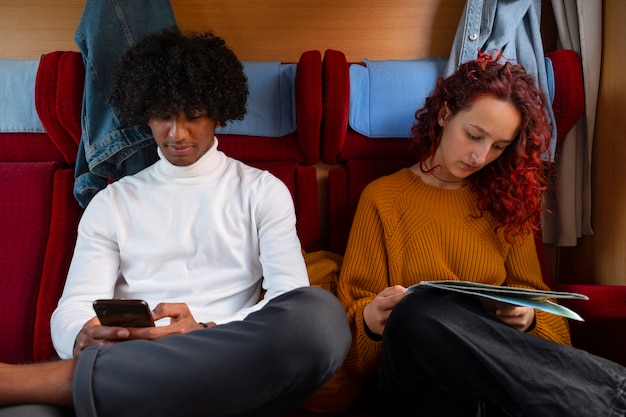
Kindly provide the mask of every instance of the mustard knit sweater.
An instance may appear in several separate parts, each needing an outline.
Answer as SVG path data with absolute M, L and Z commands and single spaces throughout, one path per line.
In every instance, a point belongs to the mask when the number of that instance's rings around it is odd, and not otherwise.
M 351 230 L 349 241 L 342 265 L 337 293 L 346 310 L 353 334 L 353 341 L 345 363 L 348 368 L 360 375 L 368 375 L 376 372 L 382 344 L 369 338 L 365 331 L 362 312 L 365 305 L 373 300 L 384 288 L 398 284 L 406 287 L 424 280 L 463 280 L 498 285 L 545 289 L 533 237 L 530 233 L 511 246 L 495 230 L 496 222 L 488 212 L 481 216 L 475 206 L 475 194 L 467 187 L 451 190 L 441 189 L 429 186 L 407 168 L 394 174 L 381 178 L 368 185 L 362 194 Z M 571 344 L 567 319 L 539 311 L 535 311 L 536 324 L 531 334 L 560 343 Z

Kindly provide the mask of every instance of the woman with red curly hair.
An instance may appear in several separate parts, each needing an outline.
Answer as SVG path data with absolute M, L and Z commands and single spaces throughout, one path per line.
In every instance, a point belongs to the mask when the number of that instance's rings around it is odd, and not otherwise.
M 417 151 L 416 165 L 370 183 L 363 192 L 356 213 L 342 267 L 338 290 L 353 332 L 353 341 L 344 366 L 359 376 L 377 375 L 381 414 L 392 416 L 591 416 L 626 415 L 626 401 L 623 391 L 626 372 L 621 366 L 572 348 L 566 319 L 527 307 L 482 302 L 477 298 L 412 285 L 422 281 L 459 280 L 503 286 L 545 289 L 533 236 L 539 230 L 542 193 L 547 185 L 542 158 L 551 134 L 545 98 L 521 65 L 503 61 L 501 56 L 485 55 L 462 65 L 455 74 L 438 80 L 435 90 L 416 113 L 416 121 L 412 129 Z

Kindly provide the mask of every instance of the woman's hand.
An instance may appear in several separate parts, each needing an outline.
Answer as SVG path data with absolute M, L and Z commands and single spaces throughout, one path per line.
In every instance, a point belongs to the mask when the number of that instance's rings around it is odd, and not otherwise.
M 481 299 L 486 312 L 496 317 L 505 323 L 519 330 L 524 332 L 530 329 L 533 325 L 535 317 L 535 312 L 533 308 L 513 305 L 505 303 L 483 300 Z
M 96 316 L 87 322 L 85 324 L 77 336 L 74 348 L 74 357 L 77 357 L 87 346 L 104 346 L 127 340 L 137 339 L 154 340 L 176 334 L 183 334 L 191 331 L 205 328 L 203 324 L 199 323 L 195 320 L 186 303 L 159 303 L 152 312 L 153 318 L 156 321 L 160 319 L 170 317 L 170 324 L 165 326 L 148 327 L 140 328 L 128 328 L 116 326 L 102 326 Z M 206 327 L 211 327 L 215 326 L 215 322 L 208 322 Z
M 378 335 L 382 335 L 389 316 L 392 310 L 397 304 L 407 293 L 405 287 L 398 285 L 392 287 L 388 287 L 382 291 L 368 304 L 363 308 L 363 318 L 368 329 L 373 333 Z

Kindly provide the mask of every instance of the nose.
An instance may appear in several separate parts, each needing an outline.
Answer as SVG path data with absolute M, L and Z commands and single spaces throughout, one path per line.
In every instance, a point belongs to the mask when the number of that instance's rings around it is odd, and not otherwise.
M 472 164 L 479 166 L 484 165 L 486 160 L 487 160 L 487 156 L 492 146 L 485 145 L 481 145 L 475 147 L 470 155 L 471 160 Z
M 188 129 L 186 121 L 179 117 L 177 118 L 172 118 L 169 128 L 169 137 L 177 141 L 182 141 L 188 137 Z

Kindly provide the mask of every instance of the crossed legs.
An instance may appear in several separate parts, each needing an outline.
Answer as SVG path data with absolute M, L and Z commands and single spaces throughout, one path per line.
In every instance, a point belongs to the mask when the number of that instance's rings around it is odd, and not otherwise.
M 86 349 L 77 360 L 60 361 L 31 365 L 0 365 L 0 405 L 43 403 L 74 407 L 78 416 L 116 416 L 121 408 L 133 416 L 172 415 L 203 415 L 222 416 L 239 415 L 270 416 L 279 415 L 295 407 L 310 396 L 339 369 L 347 352 L 351 338 L 344 310 L 336 298 L 324 290 L 308 287 L 291 291 L 271 301 L 261 310 L 251 314 L 244 320 L 154 341 L 129 341 L 99 349 L 94 347 Z

